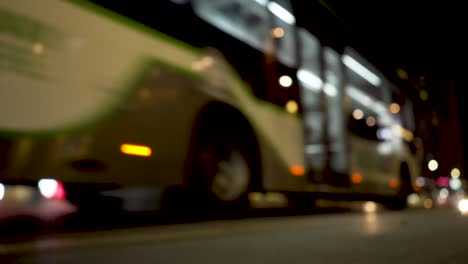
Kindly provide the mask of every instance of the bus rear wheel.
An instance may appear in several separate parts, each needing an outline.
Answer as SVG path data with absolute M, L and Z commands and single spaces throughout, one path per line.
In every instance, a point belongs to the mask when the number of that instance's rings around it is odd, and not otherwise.
M 223 209 L 245 209 L 248 205 L 248 193 L 251 189 L 252 169 L 253 166 L 251 156 L 241 137 L 235 135 L 226 129 L 220 129 L 223 131 L 213 131 L 202 136 L 199 142 L 195 158 L 194 171 L 195 175 L 193 184 L 202 199 L 202 206 L 209 206 L 206 208 Z

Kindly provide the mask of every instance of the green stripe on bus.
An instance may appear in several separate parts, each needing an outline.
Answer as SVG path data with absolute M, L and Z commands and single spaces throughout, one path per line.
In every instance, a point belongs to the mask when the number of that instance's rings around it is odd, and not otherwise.
M 58 135 L 78 132 L 94 128 L 106 120 L 111 118 L 118 108 L 123 104 L 129 101 L 142 80 L 143 75 L 149 67 L 156 65 L 169 68 L 190 76 L 194 78 L 203 78 L 203 75 L 187 67 L 183 67 L 173 63 L 153 58 L 146 58 L 142 64 L 142 69 L 136 79 L 130 82 L 128 91 L 123 94 L 122 100 L 100 113 L 95 115 L 91 118 L 82 121 L 78 124 L 68 125 L 63 125 L 62 127 L 40 130 L 20 131 L 0 129 L 0 137 L 13 138 L 26 137 L 41 138 L 45 138 Z M 95 13 L 103 15 L 132 28 L 146 33 L 152 36 L 163 40 L 190 51 L 197 55 L 202 55 L 202 49 L 196 48 L 172 38 L 142 24 L 99 6 L 90 2 L 83 0 L 65 0 L 76 5 L 87 9 Z M 261 104 L 270 109 L 284 114 L 285 110 L 284 107 L 268 102 L 262 100 L 256 97 L 234 69 L 230 67 L 229 75 L 233 76 L 238 85 L 244 90 L 248 98 L 257 104 Z M 232 96 L 236 97 L 234 93 L 230 93 Z M 294 115 L 299 118 L 298 114 Z
M 118 114 L 118 109 L 130 101 L 134 95 L 136 90 L 140 87 L 148 70 L 155 67 L 162 67 L 171 69 L 181 73 L 181 74 L 195 78 L 200 78 L 201 76 L 185 68 L 156 59 L 152 58 L 143 60 L 141 68 L 137 77 L 130 81 L 128 85 L 129 89 L 126 90 L 119 101 L 100 113 L 94 115 L 90 118 L 75 124 L 64 125 L 60 127 L 41 130 L 20 131 L 0 129 L 0 137 L 7 138 L 19 138 L 23 137 L 40 138 L 48 138 L 54 136 L 73 133 L 76 133 L 89 130 L 95 128 L 107 120 L 111 119 L 114 115 Z

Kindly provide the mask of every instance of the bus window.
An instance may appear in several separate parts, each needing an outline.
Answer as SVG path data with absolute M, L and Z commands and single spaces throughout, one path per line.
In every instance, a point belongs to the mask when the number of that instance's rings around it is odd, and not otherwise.
M 293 27 L 287 27 L 284 23 L 277 21 L 276 25 L 282 24 L 281 28 L 272 24 L 279 10 L 284 10 L 276 3 L 272 5 L 277 8 L 269 8 L 271 3 L 267 1 L 245 0 L 223 1 L 193 0 L 194 11 L 201 19 L 231 36 L 240 43 L 246 44 L 247 49 L 235 43 L 235 41 L 229 41 L 229 49 L 226 44 L 216 45 L 222 52 L 252 89 L 257 98 L 275 104 L 292 113 L 300 113 L 300 108 L 294 105 L 297 91 L 297 86 L 292 74 L 294 70 L 289 67 L 296 59 L 288 58 L 290 53 L 294 54 L 293 44 L 287 45 L 283 43 L 294 43 Z M 289 59 L 279 60 L 279 56 Z M 258 54 L 251 51 L 258 51 Z
M 274 49 L 276 50 L 276 54 L 280 62 L 290 67 L 296 67 L 295 40 L 294 36 L 295 24 L 294 26 L 295 19 L 292 13 L 292 9 L 289 1 L 283 0 L 278 0 L 269 3 L 268 6 L 269 11 L 273 14 L 272 22 L 272 26 L 271 33 L 274 44 Z
M 351 132 L 361 137 L 372 140 L 379 140 L 377 133 L 378 129 L 390 126 L 392 121 L 389 114 L 388 107 L 390 100 L 390 88 L 386 82 L 381 76 L 376 69 L 373 69 L 370 64 L 360 57 L 356 52 L 351 51 L 344 54 L 342 59 L 345 66 L 345 72 L 347 79 L 346 94 L 350 103 L 351 110 L 348 121 L 349 128 Z
M 324 77 L 325 81 L 323 89 L 324 91 L 327 109 L 327 132 L 328 136 L 331 167 L 335 172 L 345 173 L 347 170 L 346 141 L 346 135 L 343 94 L 343 77 L 342 66 L 339 53 L 328 47 L 324 47 L 324 68 L 325 66 Z
M 401 93 L 399 89 L 395 87 L 392 91 L 393 91 L 392 96 L 392 101 L 390 105 L 390 112 L 394 115 L 392 115 L 396 122 L 400 124 L 405 128 L 414 131 L 415 129 L 415 123 L 414 119 L 413 106 L 410 100 L 402 93 Z
M 294 23 L 295 19 L 291 7 L 289 0 L 271 1 L 265 4 L 270 16 L 269 37 L 267 41 L 267 47 L 268 51 L 265 54 L 263 64 L 265 80 L 268 86 L 265 97 L 266 101 L 273 103 L 282 107 L 289 113 L 294 114 L 303 112 L 299 101 L 299 88 L 296 77 L 296 38 Z
M 302 88 L 302 96 L 303 106 L 306 111 L 320 111 L 320 95 L 322 87 L 320 60 L 320 43 L 313 35 L 304 29 L 299 28 L 298 33 L 300 40 L 300 66 L 297 75 L 297 77 Z
M 194 9 L 197 15 L 209 23 L 225 32 L 259 50 L 264 51 L 269 27 L 268 13 L 262 1 L 248 0 L 222 0 L 218 1 L 206 0 L 194 0 L 193 3 Z
M 297 72 L 297 77 L 301 87 L 301 98 L 303 110 L 305 145 L 305 154 L 308 168 L 311 168 L 319 170 L 325 166 L 324 130 L 324 111 L 322 103 L 322 86 L 320 57 L 321 47 L 318 39 L 305 29 L 298 28 L 298 33 L 300 45 L 300 66 Z

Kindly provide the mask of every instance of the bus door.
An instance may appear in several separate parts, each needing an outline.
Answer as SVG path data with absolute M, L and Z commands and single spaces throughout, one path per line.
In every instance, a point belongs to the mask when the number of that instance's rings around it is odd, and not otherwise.
M 335 186 L 349 186 L 348 168 L 346 146 L 346 131 L 344 113 L 343 73 L 340 55 L 329 47 L 322 47 L 318 39 L 305 29 L 298 28 L 300 52 L 300 64 L 297 75 L 301 89 L 301 100 L 303 111 L 304 133 L 304 149 L 306 165 L 310 172 L 310 178 L 311 182 L 324 183 Z
M 321 52 L 321 47 L 320 43 L 316 37 L 306 30 L 298 27 L 299 47 L 300 65 L 297 72 L 297 76 L 300 87 L 301 95 L 300 93 L 303 112 L 304 138 L 304 144 L 305 164 L 307 169 L 310 173 L 308 178 L 313 182 L 324 182 L 323 173 L 328 162 L 326 154 L 327 150 L 325 139 L 325 116 L 323 100 L 323 85 L 320 54 Z
M 345 124 L 346 118 L 344 100 L 344 74 L 341 61 L 341 56 L 334 50 L 328 47 L 323 47 L 323 53 L 324 79 L 325 81 L 323 85 L 324 101 L 326 112 L 325 116 L 326 130 L 325 138 L 328 152 L 329 169 L 331 173 L 328 180 L 330 184 L 349 188 L 350 184 L 348 169 L 347 140 L 347 128 Z

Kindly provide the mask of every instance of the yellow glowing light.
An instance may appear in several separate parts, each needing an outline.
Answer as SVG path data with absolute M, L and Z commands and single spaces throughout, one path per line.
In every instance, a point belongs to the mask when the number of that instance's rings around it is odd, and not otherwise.
M 294 165 L 290 167 L 290 173 L 294 176 L 304 176 L 305 172 L 305 170 L 303 166 L 299 165 Z
M 287 112 L 293 114 L 297 113 L 298 109 L 298 104 L 293 100 L 291 100 L 287 102 L 285 107 L 286 107 Z
M 377 204 L 374 202 L 370 201 L 363 203 L 363 208 L 364 212 L 369 213 L 375 213 L 377 210 Z
M 403 133 L 403 137 L 406 141 L 411 142 L 414 138 L 414 136 L 412 132 L 408 130 L 404 130 Z
M 459 169 L 458 168 L 454 168 L 450 171 L 452 172 L 450 173 L 453 178 L 459 178 L 460 174 L 461 174 Z
M 286 75 L 284 75 L 280 77 L 279 80 L 278 79 L 280 85 L 287 88 L 288 87 L 290 87 L 292 85 L 293 81 L 291 77 Z
M 426 198 L 423 203 L 424 208 L 429 209 L 433 207 L 433 203 L 432 199 L 428 198 Z
M 130 155 L 140 156 L 147 157 L 151 156 L 152 152 L 151 148 L 147 146 L 130 144 L 122 144 L 120 147 L 121 152 L 125 154 Z
M 360 109 L 355 109 L 352 114 L 355 119 L 359 120 L 363 118 L 364 114 L 362 110 Z
M 354 172 L 356 173 L 353 173 L 351 177 L 351 181 L 356 184 L 358 184 L 362 182 L 363 178 L 363 176 L 358 172 Z
M 408 74 L 402 69 L 397 69 L 397 75 L 402 79 L 407 80 L 408 78 Z
M 394 125 L 392 128 L 395 134 L 399 135 L 400 136 L 405 140 L 409 142 L 410 142 L 414 139 L 414 135 L 410 130 L 406 129 L 399 125 Z
M 420 199 L 421 199 L 419 195 L 417 193 L 413 193 L 409 195 L 408 194 L 407 202 L 408 200 L 408 204 L 414 207 L 418 205 L 420 203 Z
M 435 127 L 436 126 L 439 124 L 439 121 L 437 117 L 435 116 L 433 117 L 432 118 L 432 123 Z
M 272 32 L 273 37 L 277 38 L 281 38 L 283 37 L 285 32 L 284 33 L 284 29 L 280 27 L 277 27 L 273 29 Z
M 428 100 L 428 96 L 429 96 L 427 92 L 425 90 L 421 90 L 419 94 L 419 95 L 421 99 L 421 100 L 425 101 Z
M 399 125 L 394 125 L 393 124 L 392 129 L 395 134 L 399 134 L 400 135 L 402 134 L 404 129 Z
M 400 108 L 399 104 L 395 103 L 392 103 L 390 106 L 390 110 L 393 114 L 397 114 L 400 110 Z
M 44 45 L 42 43 L 38 42 L 34 44 L 32 48 L 33 52 L 34 53 L 38 55 L 41 55 L 44 51 Z

